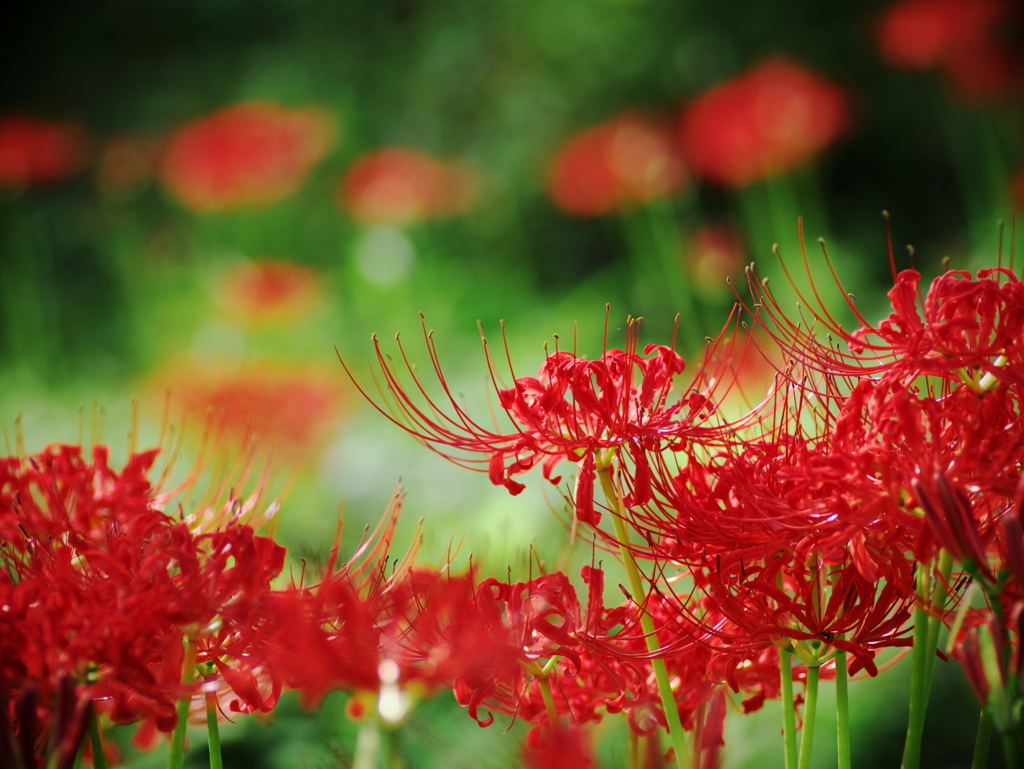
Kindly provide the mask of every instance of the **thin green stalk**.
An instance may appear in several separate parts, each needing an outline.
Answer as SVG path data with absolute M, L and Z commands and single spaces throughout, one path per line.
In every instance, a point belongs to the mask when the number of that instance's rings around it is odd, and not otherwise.
M 553 697 L 550 679 L 547 675 L 543 675 L 536 678 L 540 689 L 550 723 L 553 727 L 558 721 L 558 712 Z
M 984 706 L 981 710 L 972 762 L 971 769 L 986 769 L 993 722 L 991 715 Z
M 948 595 L 948 582 L 952 570 L 953 556 L 947 551 L 943 549 L 940 553 L 938 568 L 940 577 L 936 582 L 933 593 L 929 595 L 928 603 L 937 609 L 945 605 Z M 929 616 L 928 647 L 931 651 L 927 659 L 926 682 L 927 690 L 926 697 L 930 690 L 933 669 L 936 656 L 935 651 L 938 647 L 938 637 L 943 625 L 941 616 Z
M 925 717 L 930 686 L 931 658 L 936 650 L 930 644 L 931 637 L 930 618 L 924 607 L 930 601 L 929 590 L 929 569 L 923 564 L 919 564 L 917 579 L 917 604 L 914 614 L 914 625 L 912 657 L 911 687 L 907 733 L 901 769 L 919 769 Z
M 168 769 L 181 769 L 183 765 L 184 747 L 191 696 L 187 693 L 180 698 L 177 705 L 177 722 L 171 738 L 168 760 Z M 190 684 L 194 676 L 198 646 L 192 639 L 188 639 L 186 643 L 184 660 L 182 668 L 181 680 L 183 685 Z
M 616 489 L 608 467 L 602 467 L 598 471 L 603 491 L 608 502 L 613 505 L 612 516 L 623 562 L 626 569 L 631 595 L 639 608 L 645 604 L 646 594 L 638 566 L 629 548 L 629 536 L 625 522 L 625 511 L 621 496 Z M 686 766 L 688 758 L 687 741 L 679 715 L 664 659 L 653 657 L 651 662 L 675 754 L 677 766 L 681 769 Z M 640 620 L 648 649 L 653 655 L 660 650 L 653 621 L 649 614 L 641 608 Z
M 779 646 L 780 666 L 780 679 L 782 692 L 783 726 L 785 758 L 785 769 L 797 769 L 797 749 L 795 704 L 793 688 L 791 653 L 789 647 Z
M 108 765 L 103 746 L 102 738 L 98 722 L 98 716 L 94 709 L 89 720 L 89 733 L 92 752 L 92 764 L 95 769 L 108 769 Z
M 1011 767 L 1019 767 L 1021 764 L 1015 732 L 1013 729 L 1008 731 L 1000 731 L 1000 735 L 1006 766 Z
M 851 750 L 849 701 L 848 696 L 848 675 L 845 651 L 836 649 L 835 653 L 837 728 L 837 769 L 852 769 Z
M 208 691 L 206 695 L 206 710 L 208 734 L 208 741 L 210 760 L 210 769 L 223 769 L 223 765 L 219 729 L 216 692 Z
M 807 665 L 807 675 L 804 710 L 804 720 L 802 731 L 798 769 L 810 769 L 816 720 L 816 710 L 818 694 L 820 671 L 820 666 L 815 659 L 813 664 Z

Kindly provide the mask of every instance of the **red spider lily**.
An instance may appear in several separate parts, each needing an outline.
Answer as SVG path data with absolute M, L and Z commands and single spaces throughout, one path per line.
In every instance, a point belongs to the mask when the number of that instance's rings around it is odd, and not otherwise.
M 922 301 L 919 273 L 911 269 L 900 273 L 889 295 L 894 312 L 878 326 L 861 328 L 850 335 L 854 353 L 894 356 L 888 370 L 903 369 L 894 375 L 907 379 L 922 375 L 962 378 L 975 389 L 988 389 L 998 382 L 1019 386 L 1024 383 L 1024 342 L 1019 329 L 1024 326 L 1024 283 L 1008 269 L 982 269 L 974 276 L 965 271 L 950 271 L 935 279 Z
M 466 165 L 456 162 L 439 160 L 414 149 L 391 147 L 365 155 L 356 161 L 338 188 L 338 203 L 357 222 L 368 225 L 390 224 L 402 226 L 432 219 L 457 216 L 471 208 L 477 196 L 478 186 L 476 173 Z
M 583 730 L 575 725 L 557 724 L 545 724 L 531 729 L 527 736 L 523 752 L 526 766 L 532 769 L 593 769 L 597 766 L 592 753 L 592 749 Z
M 240 370 L 189 362 L 168 364 L 149 379 L 155 390 L 169 394 L 171 407 L 200 420 L 210 419 L 225 439 L 243 447 L 254 440 L 295 461 L 312 461 L 324 449 L 342 412 L 344 395 L 334 376 L 315 365 L 268 360 L 258 360 L 245 364 Z
M 27 115 L 12 115 L 0 119 L 0 188 L 29 188 L 49 186 L 63 181 L 73 176 L 85 165 L 88 143 L 82 130 L 73 124 L 51 122 Z
M 382 576 L 387 556 L 369 575 L 343 568 L 311 588 L 282 592 L 272 607 L 273 622 L 280 629 L 271 658 L 289 686 L 301 691 L 304 705 L 315 706 L 330 691 L 341 690 L 377 696 L 381 716 L 394 723 L 403 717 L 411 702 L 442 687 L 454 688 L 457 696 L 462 692 L 488 686 L 489 680 L 510 678 L 517 667 L 517 652 L 507 633 L 482 621 L 474 594 L 472 572 L 460 576 L 405 567 L 390 578 Z M 476 717 L 475 705 L 470 703 L 471 714 Z
M 322 299 L 323 288 L 318 274 L 313 270 L 282 261 L 266 259 L 243 262 L 233 268 L 223 277 L 217 292 L 218 302 L 229 316 L 249 326 L 268 326 L 285 324 L 307 317 L 316 310 Z
M 581 216 L 602 216 L 616 211 L 641 205 L 651 200 L 673 194 L 687 181 L 687 172 L 675 139 L 667 125 L 633 112 L 627 112 L 617 118 L 588 129 L 570 139 L 560 150 L 552 162 L 549 173 L 548 190 L 553 201 L 566 212 Z
M 199 213 L 266 207 L 289 197 L 299 189 L 310 170 L 324 158 L 332 145 L 334 132 L 331 119 L 320 109 L 312 108 L 294 110 L 267 102 L 248 102 L 227 107 L 182 127 L 168 140 L 161 164 L 160 177 L 166 188 L 188 208 Z
M 798 65 L 782 59 L 774 59 L 762 63 L 738 77 L 717 86 L 699 97 L 685 110 L 682 120 L 682 141 L 687 156 L 696 175 L 732 187 L 742 187 L 761 179 L 790 171 L 834 142 L 845 131 L 849 118 L 848 98 L 839 87 Z
M 812 281 L 811 295 L 798 294 L 803 312 L 810 314 L 811 325 L 788 318 L 766 286 L 751 268 L 747 279 L 753 299 L 746 311 L 783 349 L 785 357 L 830 377 L 884 376 L 895 381 L 910 382 L 921 375 L 962 382 L 981 393 L 1002 384 L 1017 386 L 1021 383 L 1021 354 L 1024 344 L 1018 332 L 1024 320 L 1024 283 L 1006 268 L 982 269 L 975 275 L 965 271 L 949 271 L 934 279 L 924 296 L 920 288 L 921 274 L 911 268 L 897 273 L 891 242 L 887 232 L 888 255 L 895 282 L 888 294 L 893 311 L 886 320 L 874 324 L 861 314 L 851 296 L 843 289 L 822 241 L 826 263 L 859 327 L 849 332 L 822 300 Z M 804 270 L 812 278 L 807 253 L 803 246 L 802 222 L 798 222 Z M 845 342 L 851 352 L 842 352 L 834 341 Z M 823 332 L 833 337 L 826 344 L 818 340 Z
M 940 68 L 962 99 L 977 100 L 1020 91 L 1019 79 L 1024 61 L 1000 32 L 1010 31 L 1014 25 L 1021 22 L 1019 11 L 1013 4 L 1004 0 L 904 0 L 890 7 L 879 23 L 877 31 L 878 45 L 882 58 L 893 67 L 922 70 Z
M 602 514 L 594 506 L 594 486 L 599 460 L 604 466 L 620 454 L 636 464 L 630 501 L 640 505 L 650 495 L 650 470 L 647 453 L 682 446 L 692 441 L 713 439 L 718 430 L 707 421 L 714 411 L 707 394 L 691 388 L 673 401 L 674 378 L 684 371 L 684 362 L 671 346 L 649 345 L 637 353 L 638 322 L 629 321 L 625 350 L 607 349 L 599 359 L 591 361 L 566 351 L 549 352 L 536 377 L 518 377 L 511 388 L 496 387 L 500 405 L 512 425 L 510 431 L 486 428 L 473 420 L 455 399 L 440 368 L 432 338 L 424 325 L 424 338 L 451 414 L 428 397 L 400 345 L 401 357 L 413 379 L 409 389 L 403 385 L 397 367 L 384 355 L 375 337 L 376 354 L 384 378 L 383 403 L 378 409 L 424 444 L 458 464 L 479 470 L 486 468 L 492 482 L 518 495 L 525 487 L 513 478 L 541 464 L 544 477 L 556 485 L 562 478 L 553 474 L 559 462 L 570 461 L 579 467 L 573 496 L 576 520 L 597 525 Z M 425 406 L 418 405 L 417 392 L 427 401 Z M 712 381 L 707 385 L 711 390 L 720 383 Z
M 211 510 L 188 516 L 191 525 L 215 525 L 206 534 L 158 509 L 189 489 L 203 468 L 199 467 L 182 487 L 165 492 L 149 479 L 157 451 L 133 454 L 122 472 L 110 468 L 105 447 L 95 447 L 92 463 L 84 459 L 78 446 L 54 446 L 39 455 L 0 459 L 0 528 L 4 533 L 0 579 L 0 683 L 7 694 L 31 686 L 45 709 L 60 698 L 59 682 L 68 677 L 77 682 L 79 694 L 118 723 L 144 722 L 169 731 L 177 721 L 176 702 L 192 690 L 182 684 L 183 646 L 186 640 L 197 647 L 199 663 L 216 666 L 223 681 L 237 696 L 234 710 L 270 709 L 277 699 L 273 680 L 265 693 L 250 684 L 251 673 L 260 665 L 258 651 L 265 628 L 265 603 L 272 581 L 282 569 L 284 550 L 242 522 L 248 505 L 229 497 L 227 517 Z M 198 507 L 216 508 L 221 496 L 216 472 L 207 497 L 197 500 Z M 242 486 L 244 475 L 231 479 Z

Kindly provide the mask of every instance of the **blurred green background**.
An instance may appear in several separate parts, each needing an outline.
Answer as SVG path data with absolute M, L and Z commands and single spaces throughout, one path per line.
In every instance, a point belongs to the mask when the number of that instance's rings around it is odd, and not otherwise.
M 29 116 L 73 130 L 75 147 L 65 173 L 41 182 L 3 177 L 4 139 L 0 136 L 0 420 L 10 431 L 19 414 L 28 448 L 77 439 L 81 406 L 88 432 L 93 401 L 105 412 L 104 438 L 123 454 L 136 398 L 143 443 L 158 436 L 168 387 L 175 424 L 188 409 L 186 453 L 195 451 L 209 409 L 243 431 L 250 423 L 275 449 L 274 493 L 289 486 L 280 535 L 297 555 L 323 554 L 333 538 L 338 500 L 344 500 L 349 545 L 382 511 L 397 483 L 408 492 L 404 538 L 422 517 L 427 559 L 440 560 L 454 539 L 498 571 L 525 567 L 530 542 L 554 565 L 566 538 L 550 508 L 561 508 L 558 491 L 536 480 L 517 498 L 425 451 L 366 405 L 337 361 L 338 353 L 367 385 L 375 331 L 391 353 L 399 331 L 413 360 L 429 368 L 417 313 L 425 313 L 453 389 L 486 415 L 489 385 L 476 323 L 480 321 L 501 364 L 501 319 L 518 375 L 534 373 L 554 333 L 590 356 L 600 354 L 606 303 L 610 303 L 610 345 L 618 345 L 626 315 L 644 315 L 644 342 L 668 343 L 679 311 L 682 349 L 693 357 L 724 320 L 734 300 L 724 275 L 742 284 L 746 261 L 781 282 L 771 247 L 797 261 L 796 216 L 803 215 L 810 244 L 824 236 L 846 286 L 866 314 L 883 313 L 889 274 L 882 209 L 890 211 L 899 264 L 908 265 L 902 244 L 914 243 L 918 268 L 933 274 L 946 256 L 956 268 L 994 265 L 1001 221 L 1011 218 L 1014 176 L 1024 165 L 1023 67 L 1011 87 L 973 95 L 938 72 L 895 67 L 880 55 L 877 30 L 889 3 L 782 0 L 762 4 L 673 0 L 521 0 L 343 3 L 308 0 L 109 0 L 91 3 L 18 4 L 0 30 L 0 119 Z M 674 138 L 687 106 L 715 85 L 781 55 L 843 89 L 849 110 L 844 130 L 824 151 L 784 172 L 739 188 L 692 175 L 670 193 L 595 216 L 574 215 L 553 203 L 548 184 L 554 159 L 572 136 L 630 111 L 654 115 Z M 167 181 L 167 151 L 182 128 L 228 107 L 254 101 L 316 112 L 327 137 L 292 192 L 270 203 L 193 211 Z M 347 208 L 338 187 L 361 159 L 386 147 L 410 148 L 469 170 L 471 189 L 453 210 L 403 221 L 373 221 Z M 289 704 L 269 728 L 246 722 L 226 733 L 235 766 L 328 766 L 352 747 L 336 701 L 311 720 Z M 516 740 L 477 726 L 445 700 L 417 713 L 402 740 L 429 766 L 478 766 L 484 738 L 489 765 L 514 765 Z M 861 765 L 895 765 L 905 716 L 903 703 L 882 680 L 860 685 Z M 954 671 L 936 687 L 959 705 L 938 706 L 957 729 L 934 728 L 931 766 L 965 766 L 973 737 L 971 697 Z M 775 762 L 777 711 L 751 725 L 735 723 L 726 766 L 761 766 Z M 737 254 L 706 277 L 696 266 L 694 236 L 708 224 L 729 230 Z M 1010 16 L 987 46 L 1014 51 L 1021 38 L 1020 18 Z M 300 268 L 291 295 L 260 271 L 266 262 Z M 255 268 L 269 295 L 243 283 Z M 810 250 L 819 276 L 829 282 L 816 246 Z M 819 766 L 830 761 L 823 739 Z

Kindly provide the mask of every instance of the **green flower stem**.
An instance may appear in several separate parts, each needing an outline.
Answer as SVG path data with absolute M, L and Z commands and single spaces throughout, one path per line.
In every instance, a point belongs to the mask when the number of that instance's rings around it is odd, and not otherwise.
M 622 498 L 615 486 L 608 466 L 598 467 L 598 473 L 606 499 L 613 507 L 612 516 L 623 562 L 627 573 L 631 594 L 640 612 L 640 620 L 649 652 L 656 654 L 660 649 L 652 618 L 643 608 L 647 596 L 638 566 L 629 548 L 629 536 L 625 521 L 625 510 Z M 682 726 L 664 659 L 653 657 L 651 662 L 668 727 L 677 765 L 681 768 L 686 765 L 688 754 L 686 736 Z
M 210 769 L 223 769 L 223 765 L 219 729 L 216 692 L 207 691 L 205 695 L 206 703 L 206 711 L 208 734 L 208 742 L 210 758 Z
M 779 646 L 780 668 L 780 678 L 782 694 L 783 722 L 785 769 L 797 769 L 797 752 L 795 704 L 793 688 L 791 651 L 789 647 Z
M 550 723 L 553 727 L 558 719 L 558 712 L 553 697 L 550 679 L 547 675 L 542 675 L 536 677 L 542 696 Z
M 917 578 L 917 604 L 914 614 L 914 625 L 912 657 L 911 687 L 907 733 L 901 769 L 919 769 L 922 740 L 929 693 L 932 662 L 936 647 L 931 643 L 933 639 L 937 641 L 938 630 L 931 627 L 931 618 L 925 607 L 931 602 L 931 568 L 926 564 L 919 564 Z
M 102 738 L 98 722 L 98 715 L 93 708 L 89 721 L 89 734 L 92 752 L 92 764 L 94 769 L 108 769 L 108 765 L 104 751 Z
M 178 702 L 177 709 L 177 722 L 171 738 L 168 760 L 168 769 L 179 769 L 183 766 L 184 748 L 188 717 L 192 697 L 186 693 Z M 192 680 L 194 676 L 198 646 L 195 641 L 190 638 L 186 642 L 184 662 L 182 668 L 181 680 L 183 685 L 188 685 Z
M 816 720 L 816 711 L 820 673 L 820 666 L 817 661 L 817 652 L 815 652 L 815 661 L 807 666 L 807 675 L 803 724 L 802 731 L 798 769 L 810 769 Z
M 929 602 L 933 607 L 940 608 L 945 605 L 948 595 L 948 585 L 953 563 L 952 555 L 947 550 L 941 550 L 938 566 L 940 577 L 934 587 L 934 591 L 931 595 Z M 926 681 L 927 691 L 930 692 L 932 673 L 936 656 L 935 651 L 938 647 L 938 641 L 939 633 L 943 625 L 942 619 L 937 616 L 929 616 L 928 647 L 931 651 L 927 660 Z
M 837 728 L 837 769 L 851 769 L 852 765 L 851 755 L 850 722 L 848 691 L 848 677 L 846 651 L 835 649 Z
M 980 715 L 974 752 L 971 767 L 971 769 L 985 769 L 987 764 L 992 727 L 992 717 L 986 708 L 982 707 Z

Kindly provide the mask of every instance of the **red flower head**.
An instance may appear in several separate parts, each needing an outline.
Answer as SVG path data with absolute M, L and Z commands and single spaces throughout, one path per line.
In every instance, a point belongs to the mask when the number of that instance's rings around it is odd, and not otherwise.
M 474 204 L 478 190 L 477 178 L 474 171 L 462 163 L 439 160 L 417 150 L 398 147 L 392 147 L 364 155 L 351 168 L 338 189 L 338 203 L 357 222 L 368 225 L 382 224 L 407 225 L 427 220 L 461 215 Z
M 849 107 L 847 97 L 838 86 L 797 65 L 781 59 L 764 62 L 740 76 L 721 84 L 699 97 L 685 110 L 682 121 L 682 136 L 684 148 L 695 172 L 711 181 L 734 187 L 742 187 L 760 179 L 790 171 L 834 142 L 848 125 Z
M 72 176 L 82 168 L 86 160 L 87 142 L 82 131 L 74 125 L 50 122 L 26 115 L 16 115 L 0 119 L 0 188 L 12 188 L 41 187 L 55 184 Z
M 211 417 L 214 427 L 222 431 L 229 440 L 241 445 L 253 439 L 295 460 L 306 461 L 316 457 L 325 448 L 342 410 L 343 392 L 335 377 L 315 366 L 283 363 L 279 361 L 263 361 L 244 366 L 240 371 L 188 363 L 170 365 L 150 379 L 160 392 L 170 392 L 171 405 L 202 422 Z
M 282 261 L 268 260 L 242 262 L 228 272 L 220 284 L 217 298 L 227 314 L 248 326 L 265 326 L 283 324 L 303 318 L 314 311 L 321 299 L 322 289 L 318 274 L 313 270 Z
M 325 157 L 332 144 L 333 127 L 330 118 L 321 110 L 314 108 L 291 110 L 272 103 L 250 102 L 228 107 L 185 126 L 170 138 L 162 161 L 161 179 L 172 194 L 193 211 L 204 212 L 266 207 L 288 197 L 298 190 L 310 170 Z
M 999 34 L 1022 21 L 1019 11 L 1013 4 L 1004 0 L 904 0 L 890 7 L 877 28 L 878 44 L 882 58 L 893 67 L 922 70 L 940 68 L 959 95 L 968 100 L 984 99 L 1014 90 L 1019 93 L 1024 60 L 1012 46 L 1011 37 Z
M 707 395 L 692 388 L 673 399 L 674 379 L 684 371 L 683 359 L 671 346 L 649 345 L 638 353 L 638 323 L 630 320 L 625 350 L 608 349 L 594 361 L 560 350 L 548 354 L 536 377 L 516 377 L 511 388 L 496 386 L 499 403 L 510 423 L 489 428 L 474 422 L 451 393 L 437 361 L 431 337 L 423 327 L 427 345 L 452 416 L 435 402 L 420 406 L 414 393 L 426 394 L 412 367 L 413 388 L 403 386 L 398 371 L 374 340 L 388 391 L 381 411 L 415 437 L 457 463 L 488 472 L 492 482 L 518 495 L 525 487 L 513 478 L 541 464 L 544 477 L 556 485 L 562 479 L 553 472 L 562 460 L 577 464 L 578 473 L 573 494 L 576 520 L 596 525 L 602 516 L 593 503 L 596 472 L 613 461 L 627 458 L 636 464 L 630 501 L 641 505 L 650 495 L 651 470 L 646 453 L 700 439 L 711 440 L 717 430 L 706 423 L 714 410 Z
M 627 112 L 619 117 L 588 129 L 570 139 L 561 149 L 552 163 L 549 175 L 549 194 L 556 204 L 568 213 L 583 216 L 600 216 L 625 208 L 641 205 L 653 199 L 666 196 L 678 190 L 687 180 L 687 172 L 674 137 L 668 126 L 635 113 Z

